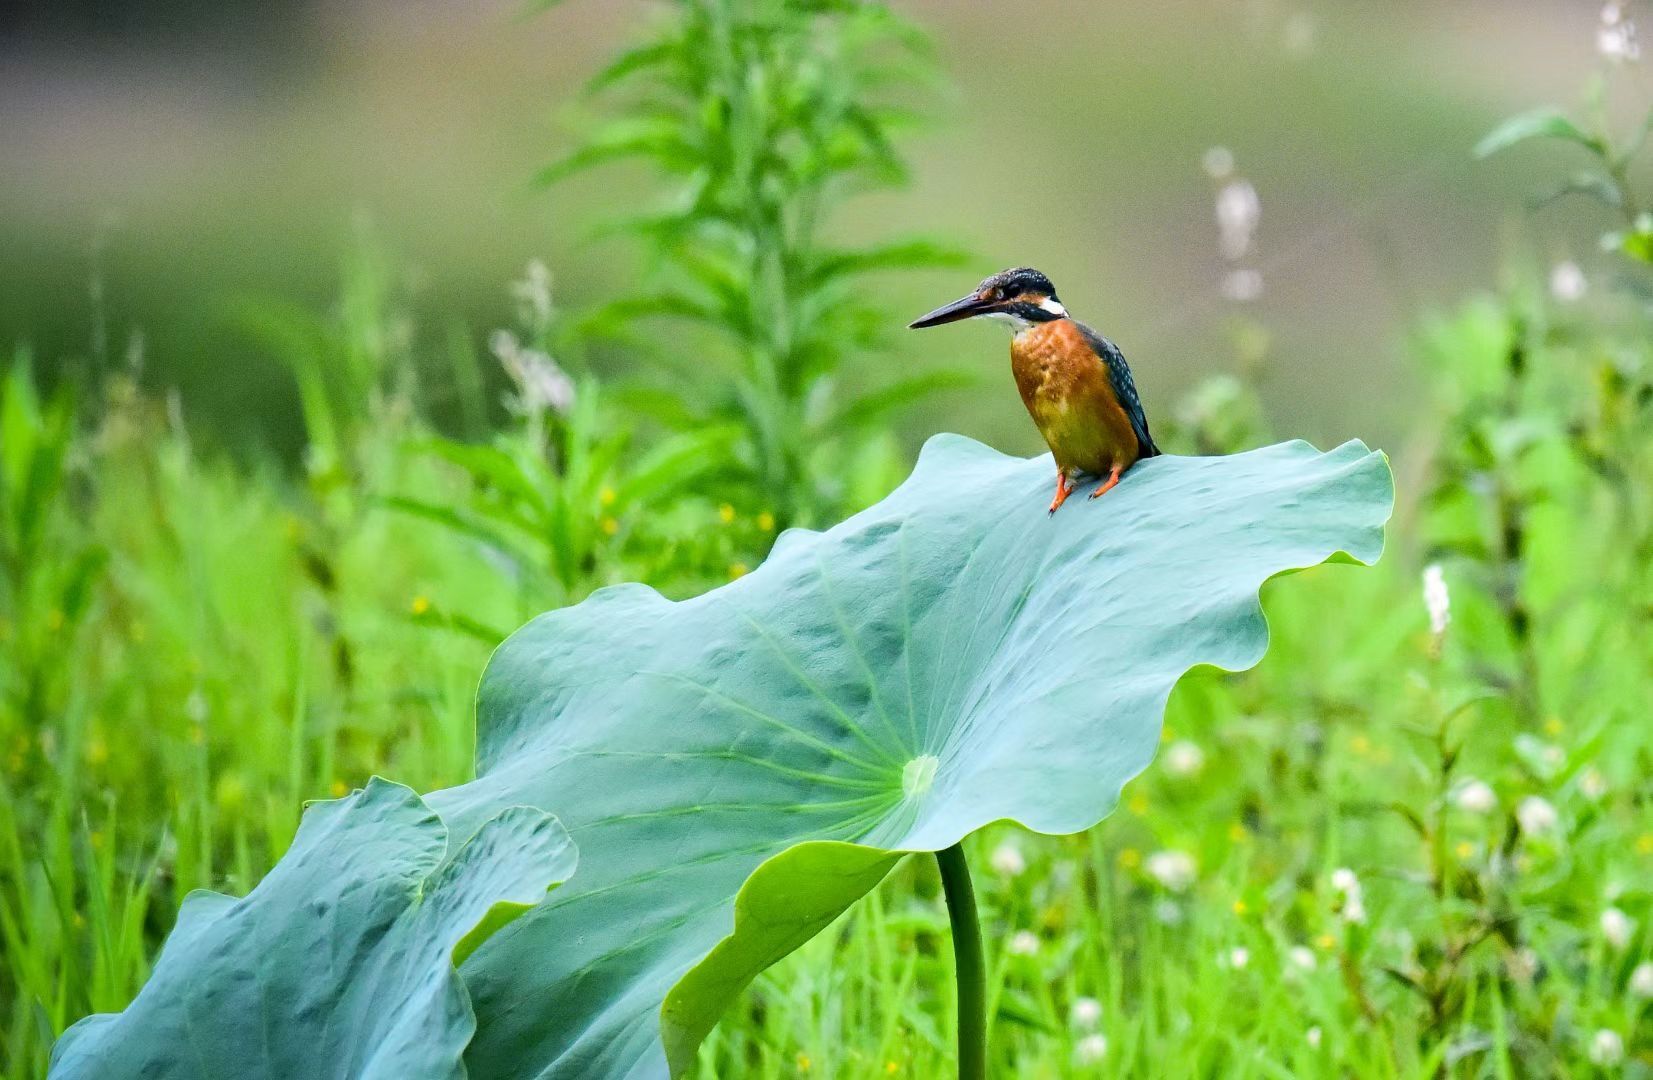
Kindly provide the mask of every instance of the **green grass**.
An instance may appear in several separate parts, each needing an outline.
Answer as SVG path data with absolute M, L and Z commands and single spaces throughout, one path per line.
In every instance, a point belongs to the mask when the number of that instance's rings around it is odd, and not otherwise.
M 1477 487 L 1454 488 L 1455 433 L 1472 408 L 1440 414 L 1430 499 L 1407 462 L 1388 556 L 1376 570 L 1329 566 L 1274 582 L 1264 596 L 1276 640 L 1253 673 L 1196 672 L 1177 689 L 1167 714 L 1167 754 L 1128 788 L 1120 812 L 1088 835 L 1039 839 L 1004 826 L 968 841 L 986 926 L 995 1061 L 1014 1075 L 1589 1075 L 1598 1030 L 1618 1033 L 1633 1076 L 1653 1063 L 1649 1000 L 1632 986 L 1653 923 L 1653 739 L 1644 714 L 1653 652 L 1648 602 L 1645 489 L 1599 482 L 1560 445 L 1510 468 L 1525 526 L 1518 594 L 1529 621 L 1525 645 L 1513 632 L 1497 554 L 1464 541 L 1498 520 Z M 184 893 L 196 887 L 246 891 L 289 843 L 304 800 L 339 794 L 378 772 L 429 790 L 470 776 L 471 699 L 489 644 L 442 614 L 460 611 L 480 625 L 511 626 L 549 600 L 475 536 L 397 511 L 375 493 L 404 492 L 466 512 L 477 496 L 472 475 L 420 450 L 429 439 L 416 420 L 376 420 L 352 478 L 321 481 L 262 466 L 249 471 L 204 448 L 156 402 L 117 382 L 66 437 L 62 482 L 35 555 L 8 584 L 0 781 L 0 930 L 5 946 L 3 1069 L 8 1076 L 38 1076 L 53 1036 L 85 1012 L 120 1009 L 139 987 Z M 933 862 L 916 858 L 842 924 L 761 978 L 702 1051 L 707 1076 L 939 1076 L 951 1058 L 951 955 Z M 714 478 L 659 511 L 688 517 L 695 569 L 660 582 L 686 593 L 759 557 L 768 532 L 749 510 L 717 509 Z M 1489 303 L 1437 328 L 1466 372 L 1509 346 L 1506 307 Z M 1626 346 L 1607 331 L 1577 326 L 1539 338 L 1532 366 L 1553 374 Z M 663 564 L 622 531 L 600 533 L 577 592 Z M 1430 633 L 1417 570 L 1430 555 L 1444 555 L 1453 620 L 1439 641 Z M 1511 391 L 1493 371 L 1489 387 L 1535 423 L 1560 401 L 1547 380 Z M 8 413 L 7 446 L 53 438 L 39 406 Z M 1196 869 L 1182 892 L 1149 873 L 1159 851 L 1186 852 Z M 1555 830 L 1523 835 L 1513 810 L 1532 795 L 1555 806 Z M 1452 798 L 1470 776 L 1493 786 L 1497 808 L 1472 813 Z M 1332 876 L 1342 866 L 1359 877 L 1365 920 L 1352 923 Z M 1626 943 L 1603 936 L 1602 912 L 1617 907 L 1633 922 Z M 90 586 L 64 570 L 98 552 Z M 1099 1020 L 1073 1020 L 1079 999 L 1099 1002 Z
M 259 301 L 237 307 L 240 326 L 288 365 L 298 385 L 310 444 L 303 463 L 222 452 L 212 433 L 125 376 L 42 396 L 19 353 L 0 382 L 0 1074 L 38 1077 L 57 1034 L 84 1014 L 121 1009 L 139 989 L 188 890 L 247 891 L 291 842 L 304 801 L 340 795 L 379 773 L 426 791 L 470 778 L 475 684 L 499 634 L 611 582 L 645 580 L 673 596 L 692 595 L 755 566 L 786 521 L 826 522 L 875 500 L 901 477 L 913 435 L 891 419 L 935 379 L 880 393 L 862 365 L 881 331 L 872 307 L 821 308 L 865 288 L 860 271 L 933 264 L 942 247 L 834 251 L 815 232 L 864 166 L 898 171 L 882 130 L 863 117 L 762 94 L 704 42 L 738 43 L 777 76 L 845 106 L 888 80 L 821 61 L 843 10 L 861 45 L 922 43 L 866 6 L 765 0 L 762 25 L 740 23 L 729 4 L 692 0 L 662 90 L 661 129 L 694 136 L 635 147 L 677 190 L 719 161 L 713 198 L 626 226 L 659 266 L 643 292 L 574 323 L 555 313 L 541 274 L 518 285 L 511 414 L 490 405 L 506 378 L 481 362 L 480 334 L 418 332 L 442 313 L 410 312 L 383 260 L 362 252 L 331 315 Z M 1119 812 L 1086 835 L 1046 838 L 999 826 L 967 841 L 986 933 L 994 1076 L 1653 1076 L 1653 365 L 1644 273 L 1653 245 L 1634 218 L 1615 267 L 1631 284 L 1569 306 L 1520 281 L 1419 327 L 1412 350 L 1435 390 L 1396 465 L 1400 503 L 1378 568 L 1322 567 L 1268 586 L 1273 649 L 1255 672 L 1195 672 L 1172 695 L 1160 761 L 1127 788 Z M 837 926 L 761 977 L 700 1052 L 704 1076 L 945 1076 L 953 1059 L 951 951 L 934 860 L 913 858 Z M 1248 384 L 1216 378 L 1183 402 L 1149 403 L 1162 444 L 1178 451 L 1225 452 L 1268 440 Z M 580 357 L 639 314 L 689 313 L 706 365 L 600 384 Z M 1439 564 L 1451 594 L 1450 624 L 1432 632 L 1420 574 Z M 556 356 L 576 372 L 572 404 L 545 397 Z M 459 397 L 465 437 L 434 429 L 442 395 Z M 813 124 L 833 115 L 860 133 L 846 151 Z M 768 169 L 762 215 L 739 186 Z M 418 386 L 412 373 L 436 371 L 449 386 Z M 656 108 L 645 91 L 615 115 Z M 761 147 L 794 148 L 794 168 Z

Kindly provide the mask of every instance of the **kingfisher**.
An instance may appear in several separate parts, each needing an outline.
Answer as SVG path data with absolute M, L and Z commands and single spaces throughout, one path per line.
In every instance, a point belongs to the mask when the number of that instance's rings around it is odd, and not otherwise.
M 1010 352 L 1012 371 L 1024 404 L 1053 455 L 1057 470 L 1055 496 L 1048 510 L 1053 516 L 1075 489 L 1075 478 L 1086 473 L 1103 479 L 1089 497 L 1095 499 L 1110 491 L 1137 460 L 1158 455 L 1129 366 L 1118 347 L 1090 327 L 1070 317 L 1046 275 L 1028 266 L 1001 271 L 983 280 L 974 292 L 912 321 L 909 328 L 920 329 L 980 316 L 1008 323 L 1013 330 Z

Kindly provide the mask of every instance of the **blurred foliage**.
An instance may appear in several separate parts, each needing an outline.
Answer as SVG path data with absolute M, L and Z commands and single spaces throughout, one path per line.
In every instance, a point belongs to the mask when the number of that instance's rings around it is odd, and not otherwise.
M 1582 149 L 1587 164 L 1532 200 L 1535 208 L 1543 208 L 1559 200 L 1577 196 L 1595 203 L 1608 211 L 1615 224 L 1601 233 L 1600 245 L 1605 252 L 1621 255 L 1640 268 L 1653 263 L 1653 209 L 1639 193 L 1633 174 L 1653 131 L 1653 109 L 1648 109 L 1636 130 L 1626 137 L 1617 136 L 1609 119 L 1608 80 L 1600 75 L 1591 82 L 1586 104 L 1589 119 L 1579 122 L 1561 110 L 1545 107 L 1512 117 L 1490 132 L 1476 147 L 1477 156 L 1485 158 L 1526 142 L 1549 141 Z M 1645 302 L 1653 302 L 1653 277 L 1642 273 L 1626 277 L 1625 284 Z M 1619 9 L 1621 19 L 1609 25 L 1627 26 L 1621 4 L 1609 3 L 1602 16 Z
M 26 725 L 42 724 L 52 709 L 61 707 L 67 669 L 56 641 L 75 632 L 86 614 L 105 561 L 103 549 L 77 536 L 69 527 L 71 488 L 77 477 L 72 457 L 78 417 L 75 388 L 67 383 L 43 400 L 34 378 L 30 356 L 19 351 L 8 366 L 0 386 L 0 643 L 15 662 L 0 666 L 0 695 L 15 707 L 0 722 L 16 717 Z M 0 723 L 0 738 L 17 734 L 11 723 Z
M 385 254 L 353 248 L 330 312 L 252 300 L 234 316 L 264 348 L 285 358 L 303 395 L 311 452 L 297 481 L 271 457 L 238 464 L 197 439 L 176 400 L 144 394 L 129 374 L 42 394 L 19 351 L 0 380 L 0 1073 L 38 1077 L 55 1033 L 86 1012 L 120 1009 L 140 985 L 185 892 L 200 886 L 245 892 L 289 844 L 303 800 L 341 794 L 379 772 L 423 790 L 469 778 L 475 680 L 497 636 L 543 608 L 632 577 L 684 596 L 754 566 L 785 523 L 821 522 L 880 496 L 906 469 L 887 419 L 930 383 L 862 384 L 885 312 L 871 271 L 935 264 L 940 245 L 842 248 L 829 223 L 844 199 L 900 178 L 896 147 L 930 70 L 921 38 L 877 4 L 683 1 L 666 6 L 651 38 L 597 81 L 611 112 L 564 168 L 640 158 L 663 188 L 665 209 L 617 225 L 643 252 L 648 285 L 619 304 L 568 318 L 555 313 L 542 267 L 517 284 L 518 322 L 488 339 L 416 309 Z M 1007 1075 L 1060 1076 L 1106 1067 L 1123 1075 L 1653 1075 L 1653 744 L 1645 718 L 1653 646 L 1653 311 L 1643 285 L 1647 210 L 1624 180 L 1641 142 L 1553 116 L 1510 126 L 1487 149 L 1542 135 L 1578 147 L 1593 172 L 1568 186 L 1604 203 L 1613 270 L 1585 293 L 1548 287 L 1516 257 L 1503 287 L 1425 319 L 1410 345 L 1436 392 L 1414 410 L 1419 449 L 1397 460 L 1405 509 L 1392 528 L 1392 555 L 1372 574 L 1315 571 L 1267 600 L 1276 637 L 1269 661 L 1251 674 L 1193 674 L 1172 695 L 1161 763 L 1127 789 L 1123 813 L 1082 837 L 1034 838 L 1002 832 L 982 846 L 996 1058 Z M 707 1076 L 939 1075 L 948 1069 L 949 958 L 933 870 L 915 860 L 836 929 L 761 978 L 701 1052 Z M 1254 392 L 1267 335 L 1241 327 L 1238 368 L 1154 416 L 1176 448 L 1223 452 L 1267 439 Z M 446 361 L 462 399 L 463 437 L 436 431 L 414 358 Z M 654 358 L 659 377 L 600 382 L 582 358 L 601 339 Z M 514 408 L 501 423 L 487 396 L 489 352 L 512 384 Z M 1439 567 L 1429 606 L 1418 595 L 1424 565 Z
M 872 274 L 960 264 L 959 252 L 935 241 L 904 239 L 853 247 L 834 242 L 829 226 L 838 206 L 857 193 L 902 182 L 906 172 L 892 140 L 915 120 L 909 99 L 934 78 L 928 39 L 881 4 L 850 0 L 682 0 L 669 6 L 650 39 L 623 53 L 592 81 L 590 90 L 616 101 L 574 152 L 541 174 L 544 182 L 621 160 L 640 159 L 667 185 L 660 208 L 615 222 L 607 228 L 640 244 L 652 269 L 647 286 L 587 314 L 584 325 L 594 335 L 617 335 L 665 367 L 668 391 L 631 399 L 682 430 L 733 422 L 742 433 L 733 461 L 748 492 L 738 502 L 769 507 L 781 525 L 820 523 L 845 510 L 852 501 L 842 474 L 868 444 L 868 434 L 894 411 L 933 391 L 962 382 L 957 372 L 926 372 L 859 390 L 850 389 L 852 358 L 875 351 L 895 323 Z M 709 366 L 719 370 L 706 401 L 696 398 Z

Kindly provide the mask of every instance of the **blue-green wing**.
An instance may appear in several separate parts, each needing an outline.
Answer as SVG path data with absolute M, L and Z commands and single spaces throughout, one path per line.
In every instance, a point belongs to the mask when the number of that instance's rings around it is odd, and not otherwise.
M 1138 441 L 1140 457 L 1156 457 L 1160 452 L 1151 435 L 1145 412 L 1130 369 L 1122 353 L 1116 345 L 1083 323 L 1077 323 L 1082 335 L 1106 368 L 1114 394 L 1127 415 Z

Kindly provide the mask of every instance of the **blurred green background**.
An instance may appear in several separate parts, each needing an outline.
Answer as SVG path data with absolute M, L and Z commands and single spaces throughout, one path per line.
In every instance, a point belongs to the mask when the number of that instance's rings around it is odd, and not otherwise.
M 1123 345 L 1154 412 L 1205 375 L 1236 364 L 1231 324 L 1242 313 L 1269 329 L 1260 388 L 1276 430 L 1329 444 L 1357 434 L 1383 446 L 1398 435 L 1420 382 L 1399 345 L 1418 313 L 1452 303 L 1467 282 L 1491 281 L 1523 199 L 1568 163 L 1568 147 L 1524 149 L 1493 166 L 1472 160 L 1472 144 L 1502 116 L 1544 101 L 1573 101 L 1592 54 L 1599 4 L 1574 0 L 1346 4 L 1269 0 L 1104 4 L 1031 0 L 1013 6 L 914 0 L 897 6 L 933 31 L 952 82 L 929 130 L 905 144 L 915 167 L 911 187 L 850 203 L 845 227 L 859 240 L 914 227 L 958 238 L 980 257 L 968 272 L 907 275 L 888 295 L 891 323 L 901 323 L 1005 265 L 1033 263 L 1053 276 L 1070 307 Z M 42 364 L 117 365 L 141 336 L 147 385 L 181 387 L 191 420 L 239 445 L 258 441 L 294 453 L 303 437 L 290 377 L 221 315 L 227 302 L 249 294 L 322 304 L 335 293 L 341 259 L 366 228 L 411 272 L 420 310 L 462 322 L 479 340 L 511 310 L 503 287 L 533 255 L 548 259 L 563 304 L 601 304 L 630 270 L 624 249 L 588 241 L 593 219 L 625 208 L 627 172 L 612 170 L 541 192 L 530 178 L 568 146 L 577 87 L 653 13 L 645 3 L 572 0 L 537 14 L 520 3 L 345 0 L 218 5 L 192 2 L 34 3 L 0 14 L 0 341 L 31 343 Z M 1022 453 L 1041 449 L 1009 390 L 1001 339 L 977 327 L 930 336 L 902 335 L 879 369 L 959 362 L 984 374 L 976 388 L 943 397 L 915 416 L 908 438 L 947 427 Z M 1260 195 L 1261 220 L 1247 265 L 1262 274 L 1262 295 L 1245 305 L 1224 299 L 1212 183 L 1200 162 L 1210 147 L 1225 146 Z M 1538 257 L 1590 261 L 1597 210 L 1562 203 L 1547 210 Z M 1646 85 L 1646 69 L 1628 65 L 1613 78 Z
M 1354 435 L 1393 453 L 1399 503 L 1379 567 L 1318 569 L 1268 591 L 1272 657 L 1252 674 L 1191 673 L 1168 703 L 1162 760 L 1130 786 L 1122 813 L 1079 837 L 1038 838 L 997 826 L 976 844 L 1004 1075 L 1523 1077 L 1653 1075 L 1653 746 L 1646 718 L 1653 640 L 1653 179 L 1640 163 L 1653 89 L 1631 34 L 1653 0 L 1343 4 L 1257 0 L 1147 4 L 893 2 L 920 35 L 857 0 L 457 2 L 16 0 L 0 10 L 0 351 L 0 584 L 0 1076 L 40 1076 L 55 1038 L 80 1017 L 128 1006 L 191 888 L 245 893 L 287 849 L 303 805 L 384 774 L 424 791 L 471 777 L 476 679 L 494 645 L 531 616 L 624 580 L 687 598 L 752 571 L 787 526 L 828 524 L 888 493 L 931 431 L 958 430 L 1016 454 L 1044 450 L 1010 384 L 1003 334 L 978 325 L 907 334 L 904 323 L 1008 264 L 1034 263 L 1132 359 L 1158 439 L 1170 452 L 1225 453 L 1296 435 L 1328 447 Z M 704 1076 L 937 1076 L 949 1071 L 952 975 L 933 869 L 916 859 L 836 928 L 761 977 L 701 1051 Z M 639 42 L 656 60 L 596 99 L 580 89 Z M 593 147 L 636 152 L 544 187 L 535 174 Z M 1505 126 L 1489 161 L 1472 151 L 1488 130 L 1538 104 L 1564 110 Z M 1585 170 L 1594 196 L 1532 204 Z

